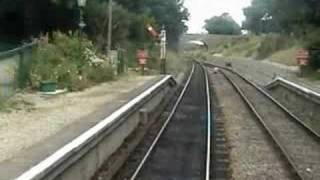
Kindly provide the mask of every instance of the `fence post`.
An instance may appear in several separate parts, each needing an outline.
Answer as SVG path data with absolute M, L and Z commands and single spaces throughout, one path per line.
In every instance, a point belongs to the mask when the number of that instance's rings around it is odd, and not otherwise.
M 26 87 L 29 80 L 29 73 L 31 61 L 32 52 L 33 46 L 26 46 L 26 47 L 19 49 L 18 53 L 19 55 L 19 59 L 18 66 L 19 64 L 18 71 L 17 81 L 18 83 L 18 88 L 22 88 L 21 89 Z M 26 57 L 28 52 L 29 54 L 30 52 L 30 57 L 28 58 Z
M 18 55 L 19 53 L 18 67 L 17 74 L 18 72 L 17 78 L 18 78 L 17 80 L 18 84 L 18 88 L 23 88 L 24 86 L 24 79 L 23 81 L 24 76 L 24 72 L 23 72 L 24 70 L 23 65 L 24 59 L 24 55 L 22 51 L 23 50 L 19 50 Z

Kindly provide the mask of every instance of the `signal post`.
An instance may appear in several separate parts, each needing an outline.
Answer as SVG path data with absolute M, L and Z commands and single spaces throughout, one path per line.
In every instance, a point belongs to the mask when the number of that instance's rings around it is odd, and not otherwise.
M 160 41 L 160 70 L 161 74 L 166 74 L 166 64 L 167 44 L 167 37 L 165 27 L 163 26 L 161 30 L 160 34 L 149 24 L 148 23 L 146 27 L 152 37 L 153 37 L 159 41 Z
M 161 45 L 160 52 L 160 60 L 161 72 L 162 74 L 166 74 L 166 52 L 167 54 L 166 45 L 167 41 L 166 36 L 166 31 L 164 27 L 163 27 L 160 34 L 160 47 Z

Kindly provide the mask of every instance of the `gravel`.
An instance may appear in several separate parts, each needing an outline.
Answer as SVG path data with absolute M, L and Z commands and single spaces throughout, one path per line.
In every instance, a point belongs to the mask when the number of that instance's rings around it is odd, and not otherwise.
M 279 179 L 283 180 L 287 179 L 291 179 L 286 167 L 281 160 L 280 154 L 276 151 L 268 138 L 248 109 L 241 98 L 221 74 L 214 74 L 210 71 L 211 77 L 211 82 L 220 106 L 222 110 L 223 117 L 225 121 L 227 139 L 230 147 L 230 154 L 232 173 L 232 179 L 239 180 L 271 179 Z
M 312 136 L 303 128 L 299 125 L 281 109 L 276 105 L 272 101 L 242 79 L 236 75 L 230 72 L 224 71 L 241 89 L 255 107 L 258 112 L 263 119 L 266 124 L 272 132 L 286 149 L 297 166 L 300 173 L 307 179 L 320 179 L 320 145 L 319 141 Z
M 142 85 L 146 82 L 154 78 L 154 76 L 147 76 L 143 77 L 134 75 L 127 77 L 122 77 L 117 81 L 109 82 L 85 90 L 81 92 L 74 92 L 50 97 L 27 93 L 18 94 L 11 100 L 12 104 L 15 104 L 13 109 L 10 109 L 10 112 L 0 112 L 0 161 L 13 157 L 25 149 L 55 134 L 65 127 L 75 122 L 81 118 L 90 114 L 107 102 L 111 102 L 115 100 L 125 93 L 129 92 Z
M 264 86 L 271 82 L 276 76 L 280 76 L 291 81 L 308 88 L 319 93 L 320 93 L 320 82 L 314 81 L 310 81 L 309 79 L 303 78 L 298 77 L 298 67 L 292 66 L 288 66 L 272 62 L 266 60 L 264 61 L 260 61 L 248 59 L 227 58 L 213 57 L 209 62 L 220 65 L 225 66 L 225 62 L 231 62 L 234 69 L 243 75 L 250 80 L 262 86 Z

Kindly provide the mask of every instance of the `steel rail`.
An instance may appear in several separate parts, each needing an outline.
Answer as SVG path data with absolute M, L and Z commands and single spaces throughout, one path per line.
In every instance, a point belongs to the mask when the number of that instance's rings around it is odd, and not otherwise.
M 320 134 L 315 131 L 312 129 L 298 117 L 291 112 L 279 102 L 275 99 L 268 93 L 260 87 L 246 78 L 244 76 L 230 68 L 224 67 L 222 66 L 209 63 L 205 63 L 204 62 L 205 66 L 212 67 L 217 67 L 226 70 L 235 74 L 255 88 L 265 96 L 268 98 L 275 104 L 279 107 L 281 108 L 281 110 L 285 112 L 288 116 L 292 118 L 292 120 L 304 129 L 310 135 L 316 140 L 319 142 L 320 142 Z
M 206 169 L 206 180 L 210 180 L 210 169 L 211 161 L 211 126 L 212 122 L 211 113 L 211 101 L 210 90 L 208 74 L 205 68 L 202 69 L 204 69 L 206 84 L 207 103 L 207 144 Z
M 191 81 L 192 76 L 193 77 L 195 69 L 195 65 L 193 63 L 192 69 L 190 73 L 186 83 L 173 108 L 171 112 L 156 137 L 153 141 L 147 152 L 143 158 L 139 165 L 132 176 L 131 176 L 130 180 L 135 180 L 137 177 L 139 173 L 149 157 L 155 147 L 161 136 L 171 120 L 177 109 L 180 103 L 184 96 L 187 89 L 188 88 Z
M 242 89 L 227 75 L 222 71 L 220 71 L 222 75 L 226 78 L 239 94 L 244 101 L 252 112 L 255 115 L 259 122 L 266 131 L 269 136 L 276 146 L 280 151 L 282 156 L 286 159 L 287 164 L 292 168 L 292 173 L 295 175 L 296 179 L 303 180 L 305 179 L 299 172 L 298 168 L 296 164 L 291 156 L 286 149 L 280 142 L 280 141 L 268 126 L 265 122 L 261 115 L 259 114 L 257 110 L 248 98 L 244 93 Z
M 138 176 L 139 173 L 143 167 L 156 145 L 164 131 L 167 127 L 175 113 L 178 107 L 182 100 L 194 74 L 195 69 L 195 65 L 193 65 L 192 68 L 191 72 L 185 85 L 181 93 L 172 110 L 165 122 L 164 124 L 157 135 L 152 144 L 149 148 L 146 154 L 143 158 L 139 165 L 130 179 L 131 180 L 135 180 Z M 200 64 L 205 76 L 206 86 L 207 102 L 207 135 L 206 140 L 207 138 L 206 160 L 205 167 L 206 165 L 205 180 L 210 180 L 210 167 L 211 147 L 211 106 L 210 89 L 208 75 L 203 65 L 201 64 Z
M 201 66 L 204 72 L 205 76 L 206 85 L 207 103 L 207 140 L 206 165 L 206 175 L 205 179 L 208 180 L 210 180 L 211 160 L 211 136 L 212 126 L 211 107 L 211 103 L 210 88 L 208 75 L 207 71 L 202 63 L 200 63 Z

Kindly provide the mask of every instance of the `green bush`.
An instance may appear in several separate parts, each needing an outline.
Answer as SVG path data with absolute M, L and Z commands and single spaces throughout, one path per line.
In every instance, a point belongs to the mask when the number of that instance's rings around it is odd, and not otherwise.
M 42 37 L 37 48 L 34 50 L 33 54 L 30 78 L 31 76 L 31 84 L 33 88 L 38 88 L 40 83 L 44 81 L 53 81 L 57 82 L 59 88 L 66 88 L 72 91 L 81 90 L 93 84 L 113 79 L 113 72 L 110 67 L 103 65 L 97 67 L 93 67 L 92 58 L 96 58 L 96 52 L 91 42 L 84 38 L 79 38 L 77 33 L 68 35 L 57 32 L 54 33 L 51 41 L 48 40 L 48 37 Z
M 63 56 L 57 48 L 57 47 L 51 44 L 48 44 L 40 43 L 38 47 L 34 49 L 32 57 L 31 74 L 31 82 L 33 87 L 35 87 L 39 86 L 41 80 L 42 81 L 57 81 L 58 77 L 58 69 L 60 68 L 63 61 Z
M 319 69 L 320 67 L 320 33 L 319 31 L 316 31 L 309 33 L 306 38 L 305 48 L 309 50 L 310 56 L 310 64 L 313 69 Z
M 93 64 L 89 67 L 88 74 L 87 76 L 89 80 L 95 83 L 99 83 L 109 81 L 114 79 L 114 75 L 113 71 L 114 71 L 110 66 L 105 63 L 100 63 L 98 64 Z

